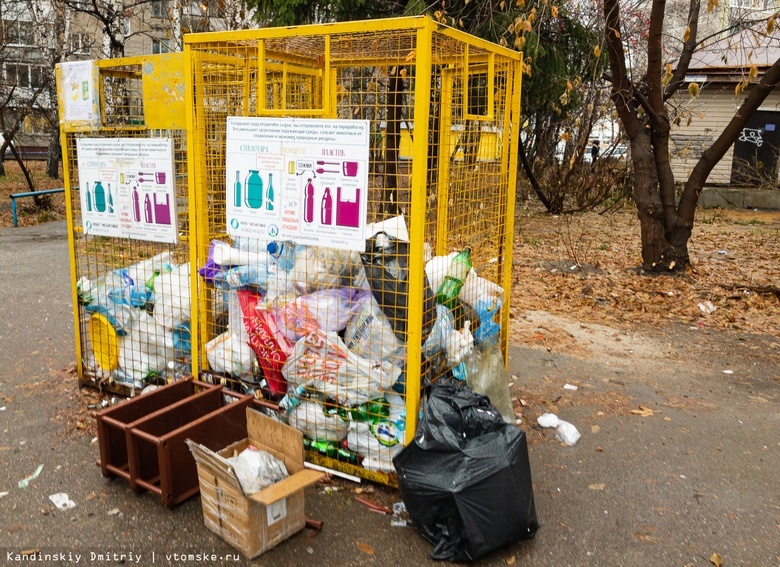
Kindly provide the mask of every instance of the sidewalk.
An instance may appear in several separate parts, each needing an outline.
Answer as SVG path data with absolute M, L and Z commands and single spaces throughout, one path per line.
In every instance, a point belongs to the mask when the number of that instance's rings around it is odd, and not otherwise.
M 668 347 L 653 329 L 625 335 L 613 353 L 593 342 L 601 356 L 577 358 L 541 349 L 512 347 L 509 363 L 516 396 L 525 400 L 523 426 L 528 434 L 540 529 L 535 540 L 513 545 L 476 564 L 553 566 L 710 565 L 709 558 L 716 551 L 727 565 L 777 565 L 780 534 L 780 498 L 776 478 L 780 465 L 780 418 L 777 411 L 779 379 L 775 356 L 747 348 L 720 353 L 715 334 L 690 337 L 683 355 Z M 0 230 L 0 408 L 0 491 L 9 493 L 0 499 L 1 554 L 33 549 L 73 555 L 53 564 L 71 564 L 81 555 L 80 564 L 117 564 L 112 554 L 125 554 L 124 564 L 192 564 L 187 561 L 166 561 L 166 553 L 213 553 L 230 563 L 236 551 L 204 527 L 199 497 L 169 511 L 151 494 L 134 495 L 124 481 L 104 479 L 95 463 L 99 452 L 88 436 L 67 435 L 62 410 L 78 402 L 76 377 L 64 371 L 75 362 L 65 223 L 53 223 L 35 227 Z M 373 513 L 354 499 L 356 484 L 338 481 L 335 493 L 315 486 L 306 491 L 307 516 L 324 521 L 324 528 L 313 537 L 305 531 L 254 561 L 254 565 L 434 565 L 427 557 L 431 547 L 412 527 L 392 527 L 390 517 Z M 547 410 L 576 425 L 583 437 L 574 448 L 555 442 L 553 431 L 531 427 L 537 416 Z M 65 491 L 77 506 L 61 513 L 47 497 Z M 370 497 L 392 502 L 400 499 L 392 490 L 374 486 Z M 43 471 L 24 491 L 16 484 L 43 464 Z M 652 416 L 632 414 L 640 404 L 652 410 Z M 563 329 L 563 322 L 549 321 L 549 329 Z M 513 323 L 532 327 L 538 323 L 529 319 Z M 609 330 L 584 330 L 588 333 L 608 335 Z M 567 383 L 578 385 L 575 391 L 562 388 Z M 198 564 L 220 564 L 209 559 Z

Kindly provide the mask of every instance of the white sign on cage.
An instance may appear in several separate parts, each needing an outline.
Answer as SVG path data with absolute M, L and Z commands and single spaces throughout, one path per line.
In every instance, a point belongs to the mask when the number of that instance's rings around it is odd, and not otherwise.
M 78 167 L 82 225 L 85 234 L 177 244 L 178 235 L 172 143 L 170 138 L 79 138 L 77 142 Z
M 229 117 L 227 121 L 226 158 L 227 231 L 229 235 L 284 240 L 348 250 L 364 251 L 368 188 L 369 120 L 332 120 Z

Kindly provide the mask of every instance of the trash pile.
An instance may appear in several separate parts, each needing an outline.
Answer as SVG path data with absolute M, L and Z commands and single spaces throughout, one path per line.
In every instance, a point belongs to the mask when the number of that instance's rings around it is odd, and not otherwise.
M 164 252 L 151 258 L 124 268 L 114 270 L 104 277 L 94 282 L 82 277 L 77 283 L 78 302 L 90 316 L 89 327 L 92 350 L 85 365 L 101 378 L 109 378 L 118 383 L 139 389 L 149 384 L 176 380 L 191 372 L 190 363 L 191 344 L 190 333 L 190 275 L 189 264 L 175 265 L 170 252 Z
M 410 243 L 382 229 L 367 240 L 365 253 L 278 241 L 238 238 L 231 244 L 216 239 L 210 246 L 207 260 L 197 271 L 209 306 L 208 325 L 210 340 L 204 347 L 209 369 L 201 378 L 279 403 L 285 421 L 304 433 L 306 450 L 375 471 L 394 472 L 392 460 L 404 443 Z M 116 381 L 141 387 L 161 379 L 170 382 L 189 372 L 190 267 L 186 264 L 176 266 L 166 252 L 95 281 L 79 281 L 79 298 L 88 314 L 103 316 L 117 334 L 116 355 L 113 359 L 92 342 L 97 364 Z M 477 392 L 487 394 L 507 422 L 515 422 L 499 339 L 503 289 L 473 271 L 470 248 L 449 255 L 426 258 L 423 302 L 422 385 L 451 380 L 465 382 Z

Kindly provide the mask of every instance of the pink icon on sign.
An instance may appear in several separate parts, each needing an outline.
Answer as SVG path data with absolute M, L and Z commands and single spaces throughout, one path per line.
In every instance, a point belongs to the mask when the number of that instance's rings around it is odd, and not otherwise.
M 336 219 L 336 224 L 339 226 L 358 228 L 360 224 L 360 196 L 361 188 L 354 189 L 354 200 L 347 197 L 342 198 L 342 188 L 337 186 Z

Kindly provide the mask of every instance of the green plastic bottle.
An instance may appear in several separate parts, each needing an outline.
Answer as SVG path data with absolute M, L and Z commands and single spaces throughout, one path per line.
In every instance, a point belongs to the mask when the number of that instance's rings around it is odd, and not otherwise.
M 436 303 L 443 305 L 452 310 L 455 306 L 455 301 L 458 296 L 465 281 L 472 267 L 470 247 L 467 247 L 455 256 L 452 260 L 444 280 L 437 291 L 435 298 Z

